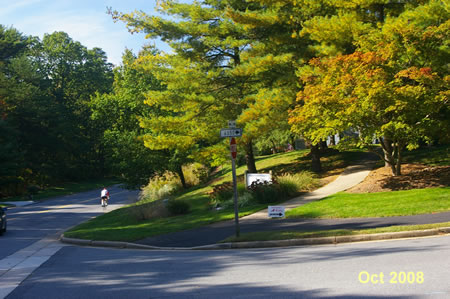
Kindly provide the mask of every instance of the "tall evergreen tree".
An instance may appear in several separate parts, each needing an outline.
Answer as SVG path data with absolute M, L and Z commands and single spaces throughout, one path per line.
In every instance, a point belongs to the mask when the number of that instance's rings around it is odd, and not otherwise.
M 144 31 L 151 37 L 159 37 L 170 45 L 174 51 L 173 55 L 165 53 L 143 57 L 139 61 L 143 68 L 152 71 L 167 89 L 160 91 L 150 91 L 147 96 L 147 104 L 153 107 L 159 113 L 148 119 L 144 119 L 142 125 L 152 131 L 143 138 L 147 146 L 153 149 L 175 149 L 181 156 L 203 158 L 217 164 L 224 163 L 224 144 L 218 136 L 220 129 L 227 125 L 227 120 L 237 119 L 247 107 L 246 96 L 255 93 L 256 87 L 251 77 L 234 72 L 241 63 L 242 55 L 251 45 L 251 40 L 242 26 L 233 22 L 227 14 L 227 7 L 231 6 L 236 10 L 243 11 L 250 8 L 255 4 L 238 1 L 202 1 L 187 4 L 169 0 L 160 2 L 159 12 L 170 17 L 166 19 L 139 12 L 128 14 L 113 13 L 114 18 L 123 20 L 131 30 Z M 252 172 L 256 171 L 252 148 L 253 134 L 246 131 L 241 140 L 246 151 L 248 169 Z

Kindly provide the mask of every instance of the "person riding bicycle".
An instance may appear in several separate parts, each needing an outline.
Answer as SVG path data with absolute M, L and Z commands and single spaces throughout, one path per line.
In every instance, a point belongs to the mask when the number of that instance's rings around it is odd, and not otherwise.
M 103 207 L 107 206 L 107 202 L 108 202 L 110 196 L 109 192 L 106 188 L 105 186 L 101 192 L 101 203 L 102 207 Z

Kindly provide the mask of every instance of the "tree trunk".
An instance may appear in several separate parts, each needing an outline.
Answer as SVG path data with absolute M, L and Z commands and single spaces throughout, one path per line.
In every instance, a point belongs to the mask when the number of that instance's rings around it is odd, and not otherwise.
M 321 151 L 324 152 L 328 149 L 328 146 L 326 141 L 325 140 L 321 140 L 323 141 L 320 141 L 319 146 Z
M 314 172 L 321 172 L 322 170 L 320 159 L 320 152 L 319 145 L 312 145 L 311 143 L 310 147 L 312 148 L 310 150 L 311 152 L 312 171 Z
M 336 140 L 335 135 L 332 135 L 330 139 L 330 146 L 335 146 L 336 144 Z
M 383 149 L 385 165 L 385 167 L 390 167 L 391 169 L 392 175 L 395 176 L 401 175 L 401 154 L 400 156 L 401 147 L 402 146 L 393 144 L 393 142 L 388 138 L 382 138 L 380 143 Z M 396 159 L 396 155 L 397 157 L 397 162 Z
M 187 187 L 184 175 L 182 168 L 182 167 L 181 163 L 177 168 L 177 174 L 179 175 L 182 185 L 184 189 L 187 189 Z
M 246 161 L 247 169 L 249 173 L 257 173 L 253 150 L 252 142 L 251 140 L 245 144 L 245 157 Z
M 392 153 L 393 153 L 392 141 L 388 138 L 382 138 L 380 143 L 383 149 L 384 157 L 385 167 L 392 167 L 392 165 L 395 165 L 393 159 Z
M 270 142 L 272 143 L 272 149 L 271 147 L 272 153 L 272 154 L 276 154 L 277 152 L 276 145 L 274 141 Z
M 403 146 L 400 142 L 397 146 L 397 153 L 396 170 L 396 174 L 394 175 L 400 176 L 401 174 L 401 167 L 402 157 L 401 153 L 402 153 Z

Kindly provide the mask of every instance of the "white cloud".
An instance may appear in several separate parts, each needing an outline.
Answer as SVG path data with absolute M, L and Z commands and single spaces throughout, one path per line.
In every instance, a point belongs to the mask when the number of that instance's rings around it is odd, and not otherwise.
M 139 50 L 144 43 L 143 35 L 131 35 L 126 29 L 124 24 L 114 24 L 110 16 L 106 14 L 106 9 L 105 12 L 86 12 L 82 14 L 76 11 L 55 12 L 51 11 L 35 16 L 29 16 L 12 25 L 27 35 L 33 35 L 42 38 L 45 33 L 51 34 L 56 31 L 63 31 L 69 34 L 72 39 L 80 42 L 85 46 L 89 48 L 100 47 L 107 53 L 109 61 L 117 65 L 120 63 L 122 53 L 126 46 L 135 50 Z
M 130 11 L 141 8 L 150 12 L 153 8 L 152 1 L 146 0 L 132 0 L 127 2 L 115 0 L 81 0 L 73 1 L 61 0 L 57 1 L 43 0 L 0 0 L 0 20 L 1 24 L 14 27 L 26 35 L 32 35 L 42 38 L 45 33 L 51 34 L 56 31 L 64 31 L 74 40 L 78 41 L 85 46 L 89 48 L 100 47 L 107 53 L 109 61 L 117 65 L 121 63 L 121 57 L 125 47 L 132 49 L 136 54 L 145 43 L 155 43 L 144 39 L 144 34 L 132 34 L 127 31 L 124 23 L 114 23 L 110 15 L 106 14 L 106 7 L 111 6 L 123 11 Z M 158 46 L 166 49 L 169 47 L 156 42 Z
M 41 0 L 18 0 L 14 1 L 6 0 L 0 0 L 0 8 L 1 6 L 0 13 L 0 17 L 6 16 L 22 8 L 31 6 L 39 3 L 43 1 Z

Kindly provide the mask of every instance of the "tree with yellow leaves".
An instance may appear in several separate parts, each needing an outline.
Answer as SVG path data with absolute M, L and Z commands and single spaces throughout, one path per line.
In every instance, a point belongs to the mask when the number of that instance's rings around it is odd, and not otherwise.
M 449 54 L 448 41 L 450 21 L 448 9 L 439 0 L 430 2 L 411 10 L 406 11 L 398 17 L 388 17 L 381 30 L 374 30 L 364 39 L 357 41 L 358 51 L 351 54 L 311 60 L 309 66 L 302 69 L 300 76 L 304 88 L 298 95 L 298 105 L 291 113 L 290 121 L 294 131 L 301 132 L 316 142 L 328 136 L 347 129 L 353 129 L 359 132 L 359 146 L 369 146 L 375 137 L 380 139 L 383 152 L 380 156 L 391 169 L 393 175 L 400 175 L 403 148 L 414 149 L 421 140 L 430 141 L 441 131 L 440 137 L 448 139 L 449 125 L 447 118 L 449 112 L 448 85 L 449 81 L 448 64 L 441 63 L 448 60 Z

